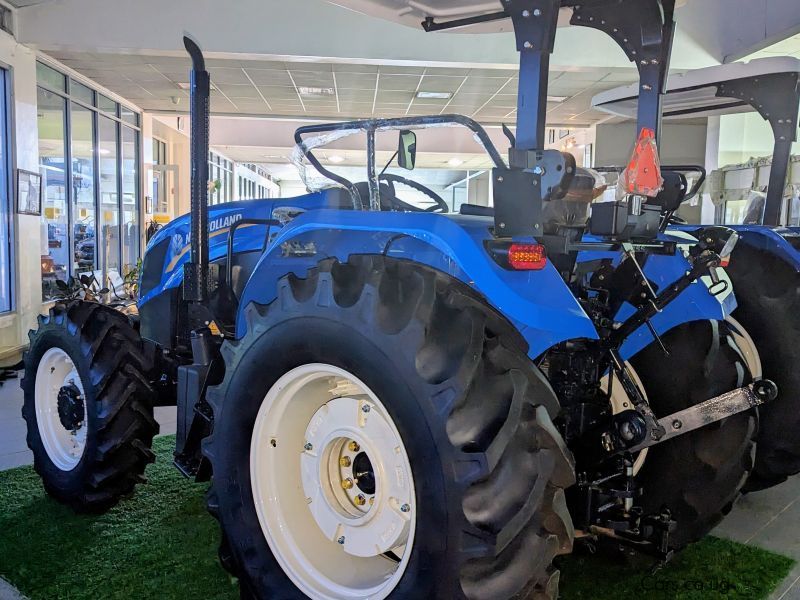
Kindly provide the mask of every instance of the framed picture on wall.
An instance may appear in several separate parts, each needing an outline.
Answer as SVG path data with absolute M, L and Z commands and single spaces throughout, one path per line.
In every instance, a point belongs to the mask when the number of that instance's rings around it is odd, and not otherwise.
M 42 192 L 41 185 L 41 175 L 37 173 L 28 171 L 21 169 L 17 169 L 17 212 L 21 214 L 35 215 L 37 216 L 41 215 Z

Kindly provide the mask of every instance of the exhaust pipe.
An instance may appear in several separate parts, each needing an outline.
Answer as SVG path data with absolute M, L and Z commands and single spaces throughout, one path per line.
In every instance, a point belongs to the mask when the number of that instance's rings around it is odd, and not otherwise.
M 210 100 L 210 76 L 206 70 L 202 52 L 197 44 L 185 35 L 183 39 L 186 50 L 192 59 L 192 69 L 190 77 L 190 117 L 191 121 L 190 142 L 191 175 L 190 198 L 190 261 L 184 265 L 183 297 L 186 302 L 202 302 L 207 299 L 208 291 L 209 252 L 208 229 L 208 167 Z

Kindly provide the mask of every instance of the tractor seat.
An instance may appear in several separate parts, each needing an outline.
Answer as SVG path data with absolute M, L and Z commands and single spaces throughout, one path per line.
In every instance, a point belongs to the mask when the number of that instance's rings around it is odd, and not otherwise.
M 465 203 L 460 206 L 459 210 L 459 214 L 463 215 L 493 217 L 495 213 L 494 207 Z
M 394 196 L 391 192 L 390 186 L 380 182 L 379 187 L 381 206 L 381 211 L 390 211 L 394 209 L 391 200 Z M 363 204 L 368 205 L 370 196 L 369 183 L 365 181 L 356 183 L 354 184 L 359 193 Z

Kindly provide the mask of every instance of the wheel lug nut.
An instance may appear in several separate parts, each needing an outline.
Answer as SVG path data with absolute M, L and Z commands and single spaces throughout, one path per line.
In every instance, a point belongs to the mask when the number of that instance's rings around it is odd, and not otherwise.
M 342 536 L 338 538 L 337 543 L 341 545 L 344 545 L 345 541 L 345 537 L 343 536 Z
M 373 506 L 375 501 L 375 498 L 370 496 L 369 501 L 370 506 Z
M 313 449 L 313 445 L 309 442 L 306 442 L 304 446 L 304 448 L 306 451 L 310 451 Z
M 410 512 L 411 509 L 409 504 L 402 504 L 400 508 L 401 512 L 406 513 Z
M 364 506 L 367 502 L 366 497 L 360 494 L 355 498 L 355 504 L 358 506 Z
M 357 442 L 353 441 L 350 441 L 348 445 L 348 449 L 353 452 L 357 452 L 360 450 L 360 446 Z
M 370 406 L 365 404 L 366 405 L 363 405 L 361 410 L 365 413 L 369 413 L 371 409 Z
M 349 478 L 343 480 L 341 484 L 343 489 L 348 490 L 353 488 L 354 484 L 353 480 Z
M 341 467 L 348 467 L 351 465 L 351 461 L 350 457 L 342 457 L 339 459 L 339 463 Z

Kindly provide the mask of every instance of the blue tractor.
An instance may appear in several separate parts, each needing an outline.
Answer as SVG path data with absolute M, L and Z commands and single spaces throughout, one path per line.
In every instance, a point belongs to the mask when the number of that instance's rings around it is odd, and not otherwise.
M 601 24 L 646 60 L 641 77 L 661 91 L 672 37 L 674 0 L 502 0 L 495 9 L 442 22 L 433 14 L 418 17 L 428 31 L 512 21 L 521 57 L 518 124 L 504 158 L 478 123 L 459 115 L 368 120 L 303 127 L 295 133 L 299 151 L 333 185 L 309 196 L 208 206 L 209 75 L 197 44 L 184 40 L 192 61 L 192 212 L 164 227 L 150 240 L 144 260 L 136 319 L 94 301 L 58 303 L 39 323 L 25 358 L 24 413 L 36 468 L 51 496 L 79 511 L 104 511 L 133 491 L 153 458 L 154 405 L 178 405 L 175 464 L 188 478 L 211 481 L 207 505 L 222 527 L 220 561 L 239 580 L 244 598 L 555 598 L 559 592 L 554 557 L 570 552 L 575 539 L 609 539 L 664 558 L 710 531 L 737 498 L 752 468 L 758 406 L 776 397 L 776 385 L 765 379 L 755 381 L 727 319 L 737 305 L 721 265 L 736 247 L 733 230 L 712 226 L 693 239 L 660 230 L 671 189 L 643 189 L 658 169 L 646 142 L 630 181 L 635 191 L 586 215 L 594 179 L 576 167 L 570 155 L 544 149 L 548 65 L 561 9 L 571 10 L 573 24 Z M 493 161 L 494 208 L 467 206 L 454 215 L 432 189 L 376 165 L 376 137 L 396 132 L 398 166 L 414 169 L 418 131 L 447 126 L 467 127 Z M 322 167 L 313 149 L 351 131 L 367 137 L 366 181 L 354 183 Z M 640 105 L 640 124 L 658 138 L 661 92 Z M 431 198 L 425 207 L 403 198 L 402 185 Z
M 726 270 L 736 289 L 737 307 L 729 321 L 735 330 L 746 334 L 739 344 L 748 350 L 748 366 L 755 377 L 766 376 L 775 381 L 782 393 L 770 409 L 762 412 L 755 466 L 746 488 L 752 491 L 771 487 L 800 472 L 800 439 L 795 433 L 800 425 L 800 351 L 796 340 L 800 339 L 800 189 L 797 173 L 790 173 L 792 144 L 797 138 L 800 103 L 800 60 L 787 57 L 773 57 L 700 69 L 671 77 L 665 89 L 663 114 L 669 121 L 704 116 L 756 112 L 767 122 L 773 134 L 774 148 L 769 161 L 758 161 L 713 173 L 707 192 L 717 205 L 716 220 L 737 232 L 739 239 Z M 593 104 L 598 108 L 623 117 L 634 117 L 638 94 L 637 86 L 606 91 L 594 98 Z M 685 166 L 678 169 L 685 177 L 695 175 L 694 194 L 676 196 L 669 210 L 674 211 L 697 192 L 705 177 L 703 167 Z M 682 232 L 697 236 L 704 226 L 690 225 L 671 214 L 665 225 L 671 232 Z M 724 209 L 727 203 L 743 207 L 735 214 Z M 684 178 L 676 184 L 687 188 L 689 182 Z

